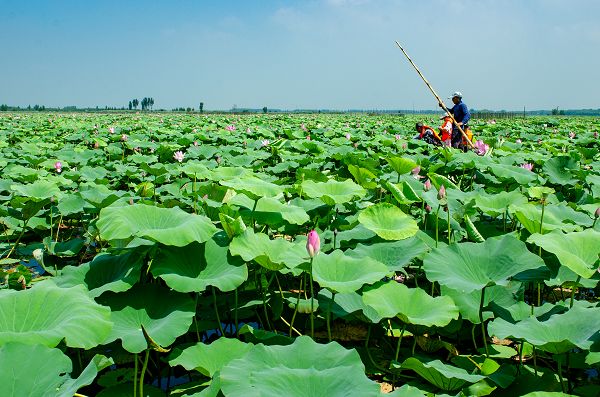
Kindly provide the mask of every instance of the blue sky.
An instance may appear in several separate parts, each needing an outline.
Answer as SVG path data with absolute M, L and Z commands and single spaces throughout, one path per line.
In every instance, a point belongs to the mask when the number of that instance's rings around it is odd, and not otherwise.
M 444 98 L 457 89 L 463 92 L 465 102 L 472 108 L 507 109 L 600 108 L 600 22 L 600 0 L 386 0 L 140 1 L 0 1 L 0 52 L 0 103 L 20 105 L 41 104 L 48 106 L 126 106 L 130 98 L 154 97 L 155 108 L 196 107 L 203 101 L 206 109 L 228 109 L 238 107 L 361 109 L 435 109 L 437 103 L 394 43 L 398 39 L 440 95 Z

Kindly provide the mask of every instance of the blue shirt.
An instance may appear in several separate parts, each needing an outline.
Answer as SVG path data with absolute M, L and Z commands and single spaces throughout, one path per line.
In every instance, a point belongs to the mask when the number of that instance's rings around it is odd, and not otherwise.
M 461 101 L 459 103 L 454 105 L 450 111 L 450 112 L 454 117 L 457 123 L 458 122 L 462 122 L 464 126 L 465 125 L 467 124 L 470 119 L 470 113 L 465 103 Z

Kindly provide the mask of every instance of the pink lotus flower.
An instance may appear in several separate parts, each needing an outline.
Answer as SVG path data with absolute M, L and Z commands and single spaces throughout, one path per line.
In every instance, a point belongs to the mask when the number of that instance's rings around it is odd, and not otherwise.
M 199 141 L 194 141 L 193 145 L 197 147 L 199 145 L 198 142 Z
M 355 142 L 353 146 L 355 147 L 353 148 L 358 148 L 358 142 Z
M 424 189 L 425 191 L 429 191 L 430 190 L 432 186 L 430 181 L 429 179 L 424 182 Z
M 225 129 L 228 131 L 235 131 L 236 129 L 235 125 L 231 124 L 233 125 L 228 125 Z
M 522 142 L 521 139 L 517 139 L 515 142 L 519 144 L 523 143 Z
M 307 135 L 306 138 L 307 140 L 311 140 L 311 139 L 310 135 Z
M 267 139 L 265 139 L 261 141 L 261 147 L 266 147 L 270 145 L 270 141 Z
M 305 131 L 307 130 L 307 129 L 304 123 L 301 124 L 301 129 Z
M 320 238 L 318 234 L 315 230 L 311 230 L 308 234 L 307 243 L 306 248 L 309 255 L 312 258 L 317 255 L 320 249 Z
M 172 157 L 180 163 L 183 161 L 184 157 L 184 153 L 181 151 L 176 151 Z
M 57 173 L 61 173 L 62 171 L 62 163 L 60 161 L 56 161 L 58 162 L 55 162 L 54 167 Z
M 94 144 L 94 148 L 97 149 L 99 148 L 99 143 L 97 140 Z
M 395 134 L 394 136 L 396 140 L 400 140 L 401 139 L 401 135 L 399 134 Z
M 520 167 L 526 169 L 530 171 L 532 171 L 533 167 L 533 164 L 531 163 L 523 163 L 525 164 L 521 164 Z
M 112 134 L 116 131 L 115 130 L 114 127 L 110 127 L 109 129 L 109 133 Z
M 444 185 L 441 185 L 438 192 L 438 199 L 440 199 L 440 200 L 446 197 L 446 190 Z
M 251 133 L 251 129 L 248 127 L 246 131 L 247 133 Z
M 347 140 L 350 140 L 351 138 L 351 134 L 350 133 L 346 133 L 345 136 Z
M 485 144 L 482 140 L 479 140 L 474 143 L 474 145 L 475 149 L 478 155 L 482 156 L 486 154 L 487 153 L 489 149 L 489 145 Z
M 421 169 L 421 167 L 417 165 L 416 167 L 411 170 L 411 172 L 414 178 L 418 179 L 420 178 L 419 174 Z
M 573 132 L 569 132 L 569 138 L 574 139 L 576 136 L 577 135 Z
M 129 141 L 128 140 L 128 136 L 126 134 L 122 134 L 121 139 L 123 142 Z

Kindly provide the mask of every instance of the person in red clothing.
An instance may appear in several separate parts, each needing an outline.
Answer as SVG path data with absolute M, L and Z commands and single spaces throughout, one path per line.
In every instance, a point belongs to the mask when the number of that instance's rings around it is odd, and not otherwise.
M 451 146 L 451 142 L 453 126 L 452 118 L 448 115 L 445 115 L 441 117 L 442 122 L 442 126 L 440 127 L 441 139 L 442 143 L 447 146 Z
M 430 144 L 437 146 L 441 145 L 442 141 L 437 133 L 433 128 L 422 123 L 418 122 L 415 127 L 418 133 L 414 138 L 422 140 Z

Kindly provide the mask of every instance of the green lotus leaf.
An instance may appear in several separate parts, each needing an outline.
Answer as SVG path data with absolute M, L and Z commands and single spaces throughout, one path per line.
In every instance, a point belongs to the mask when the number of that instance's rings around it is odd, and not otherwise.
M 193 214 L 189 214 L 178 208 L 161 208 L 148 205 L 135 204 L 118 207 L 108 207 L 101 210 L 97 225 L 101 238 L 108 241 L 130 239 L 134 237 L 149 239 L 165 245 L 170 245 L 180 247 L 187 245 L 193 242 L 205 242 L 216 233 L 217 229 L 207 217 Z
M 199 162 L 187 162 L 181 167 L 181 171 L 182 171 L 191 178 L 195 178 L 196 180 L 209 179 L 211 176 L 211 171 L 203 164 Z
M 428 279 L 465 293 L 469 293 L 475 290 L 480 290 L 487 286 L 498 285 L 506 285 L 511 277 L 527 270 L 533 270 L 545 267 L 543 259 L 529 252 L 525 243 L 508 234 L 499 237 L 487 239 L 484 243 L 461 243 L 435 249 L 425 256 L 423 262 L 423 268 Z
M 569 394 L 561 392 L 554 392 L 543 391 L 539 392 L 531 392 L 524 395 L 521 397 L 574 397 L 577 395 L 571 394 Z
M 98 354 L 93 357 L 91 362 L 84 368 L 78 378 L 74 379 L 68 379 L 60 388 L 57 392 L 57 396 L 64 397 L 73 397 L 79 389 L 92 383 L 98 374 L 98 372 L 109 366 L 113 365 L 114 363 L 113 359 Z
M 376 243 L 368 245 L 359 243 L 354 249 L 345 251 L 346 255 L 357 258 L 361 258 L 368 257 L 376 260 L 386 265 L 390 271 L 398 271 L 402 269 L 412 261 L 420 256 L 429 250 L 428 246 L 415 236 L 407 239 L 396 241 Z
M 16 194 L 33 199 L 38 201 L 41 200 L 49 199 L 53 197 L 59 197 L 61 194 L 60 190 L 57 184 L 55 183 L 43 180 L 38 180 L 33 183 L 25 185 L 16 184 L 11 186 L 12 190 L 14 190 Z
M 79 170 L 80 176 L 82 180 L 91 181 L 97 181 L 95 180 L 106 178 L 108 174 L 108 172 L 105 168 L 97 167 L 84 166 Z
M 282 194 L 284 190 L 284 187 L 271 183 L 254 176 L 248 176 L 246 177 L 234 178 L 220 181 L 220 185 L 226 186 L 238 192 L 242 192 L 249 196 L 251 199 L 256 200 L 262 197 L 276 197 Z
M 221 337 L 210 344 L 198 343 L 182 350 L 178 349 L 174 350 L 169 357 L 169 364 L 173 367 L 177 365 L 182 365 L 187 371 L 196 370 L 206 376 L 211 377 L 225 365 L 235 359 L 242 357 L 255 346 L 254 345 L 242 342 L 240 340 Z
M 80 195 L 88 202 L 97 208 L 103 208 L 109 206 L 126 193 L 122 192 L 116 191 L 110 189 L 108 186 L 99 184 L 89 183 L 90 184 L 80 185 Z
M 428 176 L 431 181 L 432 185 L 438 190 L 442 185 L 446 188 L 444 189 L 449 189 L 460 190 L 458 186 L 453 182 L 445 176 L 429 172 L 427 176 Z
M 371 206 L 360 212 L 358 219 L 363 226 L 372 231 L 385 240 L 402 240 L 413 236 L 418 232 L 419 228 L 415 220 L 397 207 L 388 203 L 379 203 Z
M 501 318 L 494 320 L 488 324 L 488 331 L 490 335 L 494 335 L 501 339 L 509 338 L 527 341 L 541 350 L 551 353 L 558 354 L 564 353 L 576 347 L 586 350 L 590 349 L 592 345 L 600 336 L 600 307 L 585 308 L 580 305 L 576 305 L 565 313 L 552 315 L 545 321 L 540 321 L 534 316 L 513 324 Z
M 319 254 L 313 259 L 312 270 L 313 278 L 321 287 L 328 288 L 336 292 L 344 293 L 353 292 L 359 289 L 365 284 L 371 284 L 383 278 L 389 271 L 385 265 L 371 258 L 367 257 L 359 258 L 347 256 L 340 250 L 336 250 L 329 254 Z
M 228 254 L 227 241 L 219 241 L 212 239 L 203 244 L 192 243 L 184 247 L 162 247 L 152 263 L 151 271 L 153 275 L 162 278 L 169 287 L 179 292 L 201 292 L 213 285 L 223 291 L 232 291 L 243 283 L 248 278 L 248 270 L 246 264 L 238 257 L 233 257 Z
M 111 307 L 112 314 L 111 318 L 114 323 L 112 330 L 104 342 L 108 343 L 121 338 L 123 348 L 132 353 L 139 353 L 145 350 L 148 345 L 142 330 L 142 325 L 151 339 L 161 346 L 166 347 L 172 344 L 176 338 L 186 333 L 191 325 L 195 312 L 195 302 L 187 295 L 168 290 L 156 284 L 137 284 L 126 292 L 118 293 L 107 292 L 97 299 L 103 304 Z
M 366 189 L 373 189 L 377 187 L 377 184 L 375 180 L 376 176 L 372 172 L 365 168 L 359 167 L 352 164 L 348 165 L 348 169 L 351 174 L 356 182 L 361 186 Z
M 2 384 L 2 397 L 33 396 L 46 396 L 69 397 L 73 396 L 79 388 L 91 384 L 99 371 L 112 364 L 113 360 L 97 354 L 77 379 L 71 379 L 68 375 L 72 370 L 72 362 L 60 349 L 52 348 L 42 345 L 30 345 L 11 342 L 0 346 L 0 384 Z
M 64 338 L 66 346 L 84 348 L 89 349 L 102 343 L 111 330 L 110 310 L 96 303 L 88 294 L 83 285 L 70 288 L 60 288 L 51 281 L 44 281 L 36 284 L 33 288 L 23 291 L 9 290 L 0 292 L 0 344 L 14 341 L 29 344 L 42 344 L 53 348 Z
M 506 192 L 503 191 L 495 194 L 488 194 L 484 192 L 477 194 L 475 201 L 475 207 L 487 214 L 494 217 L 502 214 L 506 211 L 509 205 L 514 205 L 518 206 L 527 203 L 527 198 L 516 190 Z
M 299 240 L 291 242 L 283 238 L 278 238 L 271 240 L 265 233 L 256 233 L 251 229 L 246 229 L 243 233 L 233 238 L 229 247 L 231 254 L 241 256 L 244 261 L 248 262 L 254 260 L 264 267 L 271 270 L 279 270 L 285 267 L 292 269 L 303 263 L 307 262 L 308 255 L 304 244 Z
M 592 229 L 587 229 L 581 232 L 564 233 L 558 230 L 543 235 L 537 233 L 530 236 L 527 241 L 536 245 L 557 256 L 561 264 L 567 267 L 580 276 L 584 278 L 590 278 L 595 274 L 598 268 L 598 260 L 600 252 L 600 233 Z
M 356 198 L 360 198 L 364 197 L 366 193 L 365 189 L 349 179 L 342 181 L 342 182 L 331 179 L 326 182 L 316 182 L 311 180 L 307 180 L 301 183 L 302 194 L 312 198 L 319 198 L 324 202 L 329 205 L 341 204 L 349 202 Z
M 502 181 L 508 181 L 515 180 L 518 184 L 525 185 L 531 183 L 537 179 L 537 175 L 526 169 L 519 167 L 511 165 L 503 164 L 498 164 L 490 163 L 489 166 L 490 171 Z
M 308 222 L 310 218 L 304 209 L 294 205 L 283 203 L 276 199 L 265 197 L 258 199 L 254 208 L 254 202 L 243 194 L 238 194 L 228 203 L 255 210 L 253 211 L 242 210 L 241 213 L 244 215 L 253 216 L 258 222 L 272 225 L 281 223 L 284 220 L 291 224 L 302 225 Z
M 61 215 L 67 216 L 83 212 L 86 202 L 79 194 L 66 194 L 58 201 L 57 207 Z
M 410 204 L 416 202 L 420 202 L 421 198 L 417 194 L 410 184 L 408 182 L 404 181 L 398 184 L 394 184 L 388 181 L 384 181 L 383 186 L 392 194 L 399 204 Z
M 442 295 L 451 297 L 457 306 L 462 317 L 474 324 L 480 324 L 479 313 L 482 290 L 476 290 L 469 293 L 464 293 L 442 285 L 441 290 Z M 497 285 L 486 288 L 484 298 L 484 308 L 493 302 L 498 305 L 504 307 L 508 307 L 516 303 L 515 296 L 517 289 L 521 287 L 521 282 L 515 282 L 505 286 Z M 483 312 L 483 320 L 495 317 L 493 313 L 487 310 Z
M 469 384 L 476 383 L 486 378 L 483 376 L 470 374 L 464 369 L 449 365 L 437 360 L 427 362 L 423 362 L 416 358 L 410 357 L 401 364 L 401 369 L 409 369 L 414 371 L 420 376 L 435 386 L 446 391 L 455 391 Z
M 419 288 L 410 288 L 403 284 L 392 281 L 386 283 L 382 283 L 374 287 L 369 289 L 363 293 L 363 300 L 365 304 L 376 310 L 380 318 L 387 318 L 398 317 L 405 323 L 410 324 L 428 326 L 437 326 L 442 327 L 446 325 L 453 319 L 458 319 L 459 311 L 451 298 L 447 296 L 432 297 L 423 290 Z
M 510 206 L 509 210 L 514 213 L 523 226 L 531 233 L 540 233 L 540 225 L 545 233 L 557 229 L 567 232 L 580 230 L 584 226 L 591 226 L 593 222 L 591 218 L 586 214 L 573 209 L 563 203 L 546 205 L 544 209 L 544 215 L 542 224 L 542 206 L 529 203 L 527 204 Z
M 259 344 L 244 356 L 230 362 L 222 368 L 219 377 L 223 394 L 230 397 L 285 396 L 292 397 L 309 396 L 347 396 L 354 395 L 367 397 L 380 395 L 380 386 L 366 377 L 361 359 L 355 350 L 347 350 L 335 342 L 323 345 L 315 343 L 310 337 L 300 336 L 293 344 L 285 346 L 266 346 Z
M 419 165 L 413 160 L 408 158 L 396 157 L 390 157 L 386 159 L 391 168 L 400 175 L 405 174 L 411 171 Z
M 565 156 L 550 157 L 544 164 L 543 167 L 544 172 L 548 175 L 548 180 L 554 184 L 565 185 L 571 185 L 577 182 L 578 180 L 572 176 L 571 172 L 579 169 L 579 165 L 572 157 Z
M 143 259 L 136 251 L 131 251 L 121 255 L 115 255 L 104 253 L 99 254 L 91 261 L 78 266 L 67 266 L 62 269 L 60 276 L 54 279 L 55 283 L 62 288 L 66 288 L 84 284 L 89 291 L 89 295 L 94 298 L 99 296 L 106 291 L 121 292 L 128 290 L 139 280 Z

